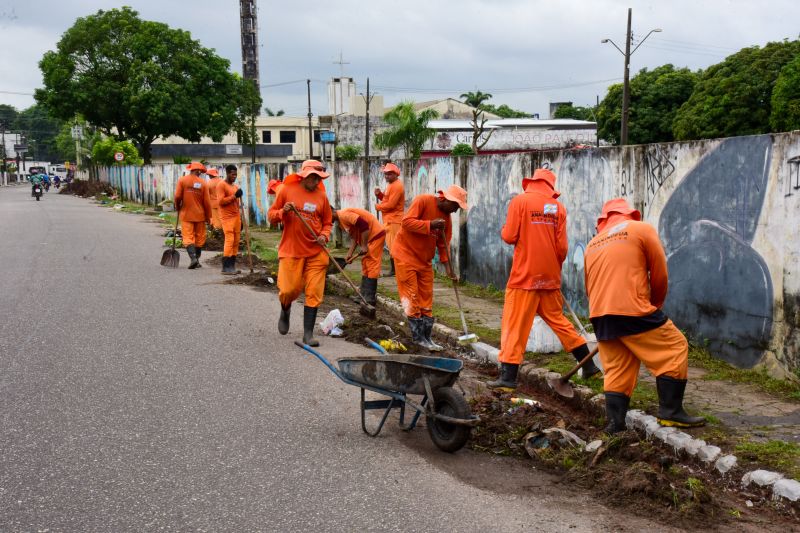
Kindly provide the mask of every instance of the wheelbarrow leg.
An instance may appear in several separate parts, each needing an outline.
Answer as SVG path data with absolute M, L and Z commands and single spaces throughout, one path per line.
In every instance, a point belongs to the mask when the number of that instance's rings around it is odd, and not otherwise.
M 389 414 L 393 408 L 403 408 L 405 404 L 401 401 L 393 398 L 388 400 L 375 400 L 367 401 L 365 398 L 365 389 L 361 387 L 361 400 L 360 404 L 361 410 L 361 421 L 362 429 L 368 436 L 375 437 L 380 433 L 387 419 Z M 385 409 L 385 411 L 375 431 L 373 432 L 369 431 L 366 426 L 366 410 Z
M 400 424 L 400 428 L 404 431 L 409 431 L 415 428 L 420 417 L 423 413 L 423 411 L 417 410 L 408 425 L 404 425 L 404 405 L 401 409 Z M 426 394 L 420 403 L 421 407 L 425 408 L 428 402 L 428 398 Z

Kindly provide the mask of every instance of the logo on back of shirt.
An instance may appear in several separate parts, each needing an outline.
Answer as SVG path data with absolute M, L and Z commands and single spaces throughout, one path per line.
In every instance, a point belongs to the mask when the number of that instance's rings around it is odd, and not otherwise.
M 200 189 L 202 187 L 202 183 L 198 182 L 196 182 L 193 184 L 193 188 L 196 189 Z
M 313 203 L 306 202 L 303 207 L 303 211 L 310 213 L 315 213 L 317 208 L 317 205 Z
M 610 236 L 615 234 L 618 233 L 626 228 L 627 228 L 629 222 L 625 221 L 612 227 L 613 228 L 609 229 L 608 234 Z
M 549 204 L 544 204 L 544 214 L 546 215 L 550 214 L 554 215 L 557 214 L 558 208 L 557 204 L 553 204 L 547 203 Z

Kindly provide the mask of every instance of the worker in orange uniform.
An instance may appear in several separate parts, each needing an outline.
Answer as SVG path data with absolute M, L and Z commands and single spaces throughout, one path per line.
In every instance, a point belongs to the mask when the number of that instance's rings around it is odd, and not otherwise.
M 221 221 L 224 234 L 224 247 L 222 265 L 222 275 L 235 275 L 242 272 L 236 269 L 236 261 L 239 247 L 242 223 L 240 212 L 240 204 L 243 190 L 234 183 L 239 175 L 236 165 L 227 165 L 225 180 L 220 182 L 217 188 Z
M 208 183 L 200 176 L 207 170 L 203 164 L 197 162 L 193 162 L 186 167 L 190 173 L 181 177 L 178 181 L 174 196 L 174 204 L 180 217 L 182 232 L 182 239 L 191 260 L 188 269 L 195 269 L 200 267 L 200 255 L 206 240 L 206 225 L 211 219 L 211 207 Z
M 375 188 L 375 195 L 379 201 L 376 205 L 376 210 L 382 214 L 382 218 L 383 224 L 386 230 L 386 244 L 390 253 L 390 269 L 389 276 L 395 275 L 395 267 L 394 260 L 391 255 L 392 246 L 396 237 L 400 230 L 405 208 L 405 195 L 403 182 L 399 179 L 400 171 L 399 167 L 393 163 L 386 163 L 382 169 L 387 185 L 385 192 L 380 190 L 380 188 Z
M 391 253 L 395 263 L 396 275 L 399 296 L 412 333 L 412 340 L 418 345 L 430 351 L 439 351 L 443 348 L 432 341 L 431 337 L 434 321 L 432 316 L 433 294 L 433 275 L 432 260 L 438 248 L 440 262 L 444 265 L 448 276 L 452 279 L 456 279 L 449 259 L 449 247 L 452 234 L 452 224 L 450 215 L 460 209 L 467 210 L 467 192 L 459 186 L 452 185 L 445 191 L 438 191 L 437 195 L 425 194 L 416 196 L 402 220 L 401 228 L 392 246 Z
M 269 195 L 273 195 L 277 196 L 278 193 L 283 186 L 283 182 L 277 179 L 273 179 L 269 181 L 267 191 Z
M 507 282 L 501 326 L 500 377 L 488 384 L 490 388 L 516 389 L 518 370 L 523 358 L 533 321 L 538 314 L 558 337 L 565 350 L 570 351 L 578 362 L 590 353 L 586 341 L 564 315 L 561 288 L 561 269 L 569 248 L 566 224 L 567 210 L 557 199 L 561 194 L 555 189 L 556 177 L 552 171 L 540 168 L 530 177 L 522 180 L 523 193 L 514 197 L 508 206 L 506 222 L 501 231 L 502 240 L 515 247 L 511 271 Z M 583 368 L 582 377 L 587 378 L 600 371 L 591 360 Z
M 279 257 L 278 284 L 281 313 L 278 325 L 279 334 L 285 335 L 289 329 L 291 304 L 303 290 L 305 294 L 303 342 L 311 346 L 319 346 L 319 342 L 312 337 L 319 305 L 323 302 L 326 272 L 329 261 L 325 248 L 330 238 L 332 223 L 332 210 L 321 181 L 330 175 L 320 161 L 308 160 L 303 162 L 300 172 L 287 177 L 268 213 L 270 223 L 282 223 L 284 227 L 278 251 Z M 295 208 L 318 236 L 316 240 L 299 219 Z
M 333 212 L 333 221 L 339 223 L 340 227 L 350 235 L 351 245 L 345 259 L 349 263 L 358 255 L 363 255 L 362 262 L 362 274 L 360 292 L 369 305 L 375 306 L 377 302 L 377 288 L 381 265 L 381 258 L 386 235 L 384 227 L 378 220 L 376 216 L 363 209 L 355 208 L 346 208 Z
M 211 168 L 206 170 L 206 175 L 210 177 L 207 181 L 212 212 L 211 223 L 215 231 L 222 231 L 222 224 L 219 212 L 219 200 L 217 196 L 217 187 L 223 180 L 219 178 L 219 174 L 217 169 Z
M 601 360 L 605 374 L 604 385 L 607 419 L 606 433 L 615 433 L 625 429 L 625 419 L 631 396 L 636 385 L 641 362 L 656 377 L 659 405 L 657 420 L 663 426 L 694 427 L 705 425 L 704 418 L 689 416 L 682 408 L 688 369 L 688 343 L 683 335 L 661 310 L 667 295 L 668 277 L 666 256 L 655 228 L 641 220 L 640 212 L 630 207 L 624 198 L 606 201 L 598 221 L 597 234 L 588 244 L 585 256 L 585 281 L 590 307 L 590 318 L 599 342 Z

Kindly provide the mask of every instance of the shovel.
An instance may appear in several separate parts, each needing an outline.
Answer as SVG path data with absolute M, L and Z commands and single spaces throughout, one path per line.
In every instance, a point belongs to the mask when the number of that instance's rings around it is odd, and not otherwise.
M 547 380 L 550 387 L 563 397 L 572 398 L 574 395 L 574 390 L 569 380 L 581 368 L 592 359 L 597 352 L 600 346 L 596 346 L 591 352 L 566 374 L 558 378 L 551 378 Z
M 478 340 L 477 335 L 469 333 L 462 306 L 460 300 L 459 294 L 456 281 L 452 279 L 452 283 L 456 298 L 457 303 L 464 332 L 464 335 L 458 337 L 458 343 L 461 345 L 465 345 L 477 342 Z
M 335 260 L 326 246 L 320 245 L 330 259 L 340 272 L 345 281 L 347 282 L 363 303 L 360 306 L 359 313 L 363 316 L 370 318 L 375 318 L 376 314 L 375 307 L 368 304 L 359 290 L 345 273 L 342 267 Z M 291 209 L 310 233 L 316 241 L 318 237 L 316 233 L 298 211 L 292 204 Z
M 253 266 L 252 255 L 251 251 L 249 229 L 249 225 L 245 216 L 243 206 L 243 204 L 240 200 L 240 211 L 242 220 L 244 224 L 245 229 L 245 233 L 246 243 L 248 255 L 248 259 L 250 274 L 254 274 Z
M 175 247 L 176 245 L 177 230 L 179 217 L 179 212 L 176 212 L 176 219 L 171 248 L 163 252 L 160 264 L 170 268 L 177 268 L 179 265 L 180 257 L 180 253 L 176 251 Z

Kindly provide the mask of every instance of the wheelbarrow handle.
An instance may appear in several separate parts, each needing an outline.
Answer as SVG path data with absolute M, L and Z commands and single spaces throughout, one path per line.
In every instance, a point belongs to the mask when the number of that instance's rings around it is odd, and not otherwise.
M 380 352 L 381 354 L 386 355 L 389 353 L 379 344 L 373 340 L 368 337 L 365 337 L 365 341 L 373 348 Z
M 338 377 L 344 381 L 344 378 L 336 367 L 333 366 L 322 354 L 318 352 L 308 345 L 295 340 L 294 344 L 299 347 L 307 351 L 315 356 L 333 372 Z

